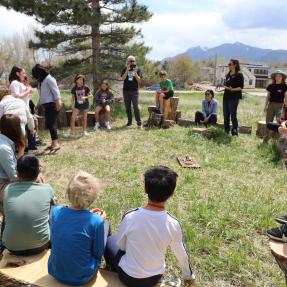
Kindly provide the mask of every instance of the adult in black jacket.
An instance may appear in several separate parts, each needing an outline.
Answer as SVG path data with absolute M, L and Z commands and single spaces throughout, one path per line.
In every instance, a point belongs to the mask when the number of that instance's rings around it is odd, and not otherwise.
M 226 76 L 225 86 L 223 100 L 223 108 L 224 122 L 224 126 L 226 133 L 230 133 L 230 118 L 231 116 L 232 126 L 231 135 L 238 135 L 238 127 L 237 110 L 239 101 L 242 97 L 242 91 L 244 84 L 244 79 L 243 75 L 240 71 L 240 65 L 238 60 L 232 59 L 228 63 L 229 68 L 229 72 Z

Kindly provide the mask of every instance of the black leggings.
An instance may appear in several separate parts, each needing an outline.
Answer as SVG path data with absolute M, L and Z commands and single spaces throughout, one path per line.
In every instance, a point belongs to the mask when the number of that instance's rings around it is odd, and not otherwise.
M 43 106 L 45 110 L 45 117 L 46 125 L 47 129 L 49 129 L 52 141 L 58 139 L 57 128 L 57 117 L 59 113 L 60 112 L 56 110 L 56 107 L 54 102 L 49 103 L 43 104 Z

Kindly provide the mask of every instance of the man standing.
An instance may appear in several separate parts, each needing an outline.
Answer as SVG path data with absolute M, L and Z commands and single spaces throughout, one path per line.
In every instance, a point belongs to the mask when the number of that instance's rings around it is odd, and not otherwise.
M 139 104 L 138 100 L 139 96 L 139 84 L 141 80 L 142 74 L 136 63 L 136 60 L 134 56 L 129 56 L 127 59 L 127 64 L 125 68 L 122 72 L 121 74 L 121 78 L 124 82 L 123 89 L 123 94 L 128 120 L 127 126 L 131 126 L 132 124 L 132 119 L 131 102 L 133 105 L 134 113 L 138 128 L 142 127 L 140 112 Z

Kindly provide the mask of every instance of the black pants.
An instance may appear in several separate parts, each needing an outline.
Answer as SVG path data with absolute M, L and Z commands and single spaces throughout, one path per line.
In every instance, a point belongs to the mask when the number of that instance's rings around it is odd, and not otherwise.
M 52 103 L 43 104 L 43 106 L 45 110 L 45 116 L 46 126 L 48 130 L 49 128 L 51 138 L 52 140 L 56 140 L 58 139 L 57 128 L 57 117 L 59 113 L 56 109 L 55 103 L 54 102 L 50 102 Z
M 204 119 L 204 114 L 202 112 L 198 111 L 195 114 L 195 124 L 197 125 L 201 123 Z M 213 114 L 211 114 L 208 119 L 208 124 L 216 124 L 217 120 L 217 115 Z
M 111 265 L 112 269 L 113 270 L 117 272 L 120 280 L 128 287 L 152 287 L 156 285 L 160 280 L 162 276 L 163 275 L 157 275 L 146 278 L 138 279 L 139 278 L 134 278 L 125 273 L 118 265 L 122 256 L 126 253 L 125 252 L 119 249 L 118 245 L 116 243 L 117 239 L 116 236 L 112 236 L 108 237 L 105 254 L 105 260 Z
M 124 90 L 123 93 L 124 100 L 127 116 L 129 125 L 130 124 L 132 123 L 132 115 L 131 104 L 133 104 L 134 113 L 137 124 L 139 127 L 141 124 L 141 120 L 139 104 L 139 94 L 138 90 L 134 91 L 130 91 Z
M 42 246 L 38 248 L 26 250 L 16 251 L 9 250 L 11 254 L 18 256 L 30 256 L 38 254 L 42 252 L 47 249 L 49 249 L 51 245 L 49 240 L 49 242 L 48 242 Z
M 223 100 L 223 106 L 224 124 L 225 132 L 228 133 L 230 132 L 230 118 L 231 116 L 232 128 L 232 133 L 237 133 L 238 127 L 237 110 L 239 102 L 239 99 L 234 99 L 230 100 Z
M 277 123 L 276 123 L 271 122 L 267 123 L 267 129 L 277 132 L 278 132 L 278 130 L 281 125 Z
M 28 150 L 35 150 L 36 148 L 36 140 L 35 138 L 31 133 L 27 125 L 25 126 L 27 141 L 28 139 Z

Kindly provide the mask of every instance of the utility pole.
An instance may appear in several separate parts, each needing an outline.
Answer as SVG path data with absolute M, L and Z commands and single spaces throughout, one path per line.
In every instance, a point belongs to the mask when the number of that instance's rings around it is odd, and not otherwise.
M 214 73 L 213 82 L 214 86 L 216 86 L 216 79 L 217 65 L 217 52 L 215 55 L 214 69 Z

